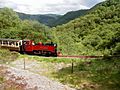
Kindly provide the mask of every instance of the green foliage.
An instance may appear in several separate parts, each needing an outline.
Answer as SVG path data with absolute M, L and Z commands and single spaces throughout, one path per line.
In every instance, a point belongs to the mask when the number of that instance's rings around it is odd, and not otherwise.
M 0 29 L 8 29 L 13 27 L 20 28 L 19 25 L 20 27 L 20 20 L 18 16 L 16 14 L 12 9 L 4 8 L 2 9 L 0 9 Z
M 44 25 L 39 23 L 40 22 L 35 21 L 25 20 L 24 21 L 20 20 L 18 16 L 12 9 L 7 8 L 3 8 L 1 9 L 0 10 L 0 38 L 4 38 L 17 39 L 30 39 L 35 41 L 36 42 L 40 42 L 38 41 L 46 42 L 49 38 L 50 40 L 49 35 L 50 37 L 49 33 L 48 29 L 49 29 L 48 27 Z
M 20 27 L 21 21 L 14 11 L 12 9 L 4 8 L 2 9 L 0 9 L 0 38 L 17 38 L 17 36 L 16 35 L 19 30 L 21 30 L 21 25 Z
M 26 55 L 20 55 L 19 58 L 28 58 L 30 60 L 36 60 L 40 62 L 44 62 L 47 63 L 45 62 L 50 63 L 65 63 L 66 64 L 71 63 L 71 60 L 73 59 L 68 58 L 64 58 L 63 56 L 63 58 L 51 57 L 47 58 L 45 57 L 35 56 L 31 56 L 33 57 Z M 79 62 L 80 61 L 81 62 L 77 57 L 75 60 L 74 58 L 74 62 Z
M 119 50 L 118 50 L 120 39 L 120 1 L 118 0 L 110 0 L 99 4 L 91 9 L 89 13 L 86 15 L 82 17 L 76 19 L 68 23 L 57 27 L 52 29 L 54 38 L 53 37 L 53 41 L 58 43 L 58 50 L 61 50 L 63 53 L 68 54 L 68 52 L 72 53 L 70 54 L 87 55 L 108 55 L 119 54 Z M 69 51 L 64 51 L 67 50 L 67 48 L 69 48 Z M 75 51 L 75 52 L 72 51 L 76 50 Z M 74 48 L 71 48 L 72 47 Z
M 26 20 L 24 19 L 31 20 L 35 20 L 39 22 L 48 26 L 53 27 L 59 25 L 64 24 L 72 20 L 81 16 L 87 15 L 86 14 L 90 11 L 88 10 L 79 10 L 77 11 L 73 11 L 69 12 L 62 16 L 62 15 L 51 14 L 37 15 L 32 15 L 20 13 L 17 13 L 22 20 Z
M 119 58 L 113 58 L 111 59 L 107 59 L 101 60 L 103 59 L 99 60 L 98 59 L 96 60 L 84 60 L 84 62 L 74 62 L 74 73 L 71 73 L 71 66 L 69 67 L 64 68 L 55 73 L 53 73 L 54 78 L 55 78 L 61 82 L 65 84 L 67 84 L 78 89 L 79 90 L 79 89 L 86 90 L 119 90 L 120 88 L 120 80 L 119 82 L 120 74 L 120 63 Z
M 51 26 L 53 24 L 51 23 L 57 20 L 57 19 L 61 17 L 61 15 L 51 14 L 37 15 L 33 15 L 21 13 L 16 13 L 19 15 L 20 19 L 24 20 L 28 19 L 26 20 L 35 20 L 39 22 L 48 26 Z
M 88 10 L 79 10 L 77 11 L 72 11 L 67 13 L 59 18 L 53 22 L 52 23 L 50 26 L 55 26 L 64 24 L 69 22 L 70 21 L 75 19 L 81 16 L 87 15 L 86 14 L 90 11 Z
M 118 55 L 119 53 L 120 32 L 120 4 L 119 0 L 108 0 L 110 1 L 106 1 L 97 5 L 90 10 L 89 13 L 82 17 L 80 17 L 66 24 L 49 29 L 48 27 L 36 21 L 32 20 L 20 20 L 16 13 L 12 10 L 7 8 L 0 9 L 0 38 L 4 38 L 21 39 L 30 39 L 35 41 L 36 42 L 42 41 L 43 42 L 52 41 L 57 43 L 58 45 L 58 50 L 62 52 L 63 54 L 68 55 Z
M 27 39 L 34 40 L 36 42 L 42 41 L 43 42 L 47 41 L 48 35 L 49 34 L 47 30 L 48 30 L 48 27 L 44 25 L 43 25 L 36 21 L 24 20 L 22 23 L 22 29 L 23 30 L 19 31 L 19 37 L 22 39 Z
M 0 66 L 0 85 L 4 83 L 5 79 L 4 77 L 5 75 L 4 76 L 5 68 L 4 66 Z
M 13 61 L 18 58 L 19 54 L 15 52 L 10 52 L 9 50 L 1 49 L 0 50 L 0 64 L 3 64 L 8 63 L 12 61 Z
M 117 43 L 114 49 L 114 54 L 116 55 L 120 55 L 120 43 Z

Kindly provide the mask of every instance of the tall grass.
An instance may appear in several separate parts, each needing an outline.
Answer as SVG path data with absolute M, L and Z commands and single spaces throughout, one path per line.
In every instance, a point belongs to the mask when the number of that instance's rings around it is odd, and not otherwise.
M 120 59 L 118 58 L 111 58 L 113 59 L 96 60 L 86 61 L 77 63 L 74 67 L 74 73 L 71 73 L 71 66 L 69 67 L 64 68 L 60 70 L 57 72 L 53 73 L 53 77 L 60 81 L 61 82 L 65 84 L 67 84 L 78 89 L 79 90 L 79 89 L 86 90 L 120 90 Z
M 6 64 L 10 62 L 15 60 L 15 58 L 16 60 L 19 55 L 17 52 L 11 52 L 8 50 L 4 49 L 0 49 L 0 64 Z

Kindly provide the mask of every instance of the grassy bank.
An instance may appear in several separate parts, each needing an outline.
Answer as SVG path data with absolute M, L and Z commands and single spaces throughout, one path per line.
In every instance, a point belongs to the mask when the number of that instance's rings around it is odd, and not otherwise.
M 50 71 L 46 72 L 48 73 L 44 75 L 59 81 L 61 81 L 60 82 L 68 85 L 72 87 L 74 87 L 79 90 L 112 90 L 119 90 L 120 88 L 120 58 L 113 58 L 95 59 L 78 59 L 60 58 L 47 58 L 36 56 L 31 56 L 23 55 L 20 57 L 26 57 L 30 60 L 36 60 L 43 63 L 44 64 L 48 66 L 46 67 L 41 67 L 44 68 L 49 68 Z M 56 71 L 55 72 L 54 68 L 56 64 L 61 65 L 63 65 L 64 66 Z M 73 69 L 73 74 L 72 71 L 72 61 L 74 62 Z M 41 74 L 43 75 L 45 74 Z
M 58 72 L 52 73 L 54 74 L 54 78 L 55 78 L 61 82 L 65 84 L 67 84 L 78 89 L 79 90 L 79 89 L 86 90 L 120 90 L 120 59 L 115 59 L 114 57 L 114 59 L 98 60 L 93 60 L 89 61 L 81 62 L 74 66 L 74 73 L 71 73 L 71 67 L 64 68 L 60 70 Z
M 0 64 L 6 64 L 11 62 L 17 59 L 19 55 L 17 52 L 11 52 L 8 50 L 4 49 L 0 49 Z

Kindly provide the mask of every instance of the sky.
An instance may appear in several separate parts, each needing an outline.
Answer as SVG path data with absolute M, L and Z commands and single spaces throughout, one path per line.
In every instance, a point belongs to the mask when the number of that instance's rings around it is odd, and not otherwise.
M 15 11 L 24 13 L 29 14 L 61 14 L 61 15 L 66 13 L 70 11 L 74 11 L 82 9 L 88 9 L 92 7 L 96 4 L 100 2 L 104 1 L 106 0 L 0 0 L 0 8 L 7 7 L 11 8 Z

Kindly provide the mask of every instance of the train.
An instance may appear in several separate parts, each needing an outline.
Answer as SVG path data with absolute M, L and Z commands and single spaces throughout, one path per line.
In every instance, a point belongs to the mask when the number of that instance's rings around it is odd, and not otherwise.
M 44 56 L 52 56 L 57 57 L 58 55 L 57 48 L 57 44 L 52 42 L 46 43 L 45 44 L 41 42 L 40 42 L 36 44 L 35 44 L 33 40 L 22 40 L 8 39 L 4 39 L 0 38 L 0 48 L 6 48 L 10 50 L 11 51 L 16 51 L 22 54 L 30 54 Z

